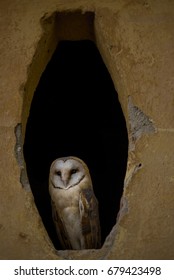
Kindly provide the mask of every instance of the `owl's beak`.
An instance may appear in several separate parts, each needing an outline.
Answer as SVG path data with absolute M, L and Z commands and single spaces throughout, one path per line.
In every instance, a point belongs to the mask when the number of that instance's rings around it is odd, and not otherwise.
M 63 182 L 65 187 L 67 187 L 68 186 L 69 178 L 68 174 L 63 174 L 62 179 Z
M 67 187 L 68 183 L 68 179 L 64 180 L 63 179 L 64 186 Z

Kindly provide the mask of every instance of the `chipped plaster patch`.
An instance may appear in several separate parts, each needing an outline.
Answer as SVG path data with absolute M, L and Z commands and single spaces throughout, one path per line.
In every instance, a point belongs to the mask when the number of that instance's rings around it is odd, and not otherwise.
M 129 147 L 130 151 L 134 150 L 136 141 L 144 134 L 155 133 L 156 131 L 156 129 L 151 119 L 141 111 L 138 107 L 133 104 L 131 96 L 129 96 L 128 103 L 129 120 L 130 126 L 130 145 Z
M 143 167 L 143 163 L 140 162 L 136 157 L 134 153 L 135 149 L 135 144 L 138 139 L 144 134 L 149 134 L 154 133 L 157 131 L 152 120 L 146 115 L 136 106 L 133 104 L 131 96 L 129 96 L 128 101 L 128 105 L 129 123 L 130 127 L 129 140 L 129 150 L 127 168 L 126 174 L 124 182 L 124 188 L 126 188 L 129 184 L 133 176 Z
M 20 175 L 20 182 L 22 185 L 26 190 L 30 190 L 30 185 L 28 180 L 27 171 L 26 173 L 25 163 L 23 155 L 22 136 L 22 127 L 21 123 L 20 123 L 16 125 L 15 130 L 16 141 L 15 150 L 14 148 L 16 158 L 19 166 L 21 170 Z
M 18 123 L 15 128 L 16 143 L 15 148 L 15 154 L 18 164 L 21 168 L 24 168 L 24 161 L 22 147 L 22 127 L 21 123 Z

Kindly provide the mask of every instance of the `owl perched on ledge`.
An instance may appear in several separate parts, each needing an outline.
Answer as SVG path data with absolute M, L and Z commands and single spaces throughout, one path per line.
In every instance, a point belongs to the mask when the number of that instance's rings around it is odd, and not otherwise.
M 55 160 L 51 165 L 49 179 L 49 189 L 52 205 L 52 213 L 58 237 L 64 249 L 69 249 L 80 250 L 85 249 L 100 248 L 101 238 L 99 217 L 98 206 L 98 202 L 94 194 L 92 183 L 88 168 L 82 160 L 76 157 L 63 157 Z

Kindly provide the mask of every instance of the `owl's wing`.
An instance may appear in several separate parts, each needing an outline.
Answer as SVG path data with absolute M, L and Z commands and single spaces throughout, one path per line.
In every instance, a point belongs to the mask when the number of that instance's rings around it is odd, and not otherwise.
M 98 202 L 94 194 L 92 189 L 83 189 L 80 194 L 79 207 L 81 223 L 82 233 L 84 238 L 85 246 L 84 250 L 85 249 L 100 248 L 101 242 L 100 224 L 99 219 L 98 206 Z
M 63 222 L 60 215 L 57 210 L 54 201 L 51 201 L 52 207 L 52 215 L 53 219 L 56 229 L 57 234 L 63 248 L 66 249 L 72 249 L 71 243 L 69 241 L 67 232 Z

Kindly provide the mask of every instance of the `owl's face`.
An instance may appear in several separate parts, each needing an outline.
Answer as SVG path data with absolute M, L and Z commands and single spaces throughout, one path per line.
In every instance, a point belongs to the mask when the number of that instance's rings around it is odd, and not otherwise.
M 51 166 L 50 171 L 50 179 L 53 185 L 53 187 L 61 189 L 68 189 L 77 185 L 84 179 L 86 175 L 86 171 L 84 166 L 82 162 L 79 160 L 75 158 L 71 157 L 63 157 L 65 158 L 60 158 L 54 161 Z

